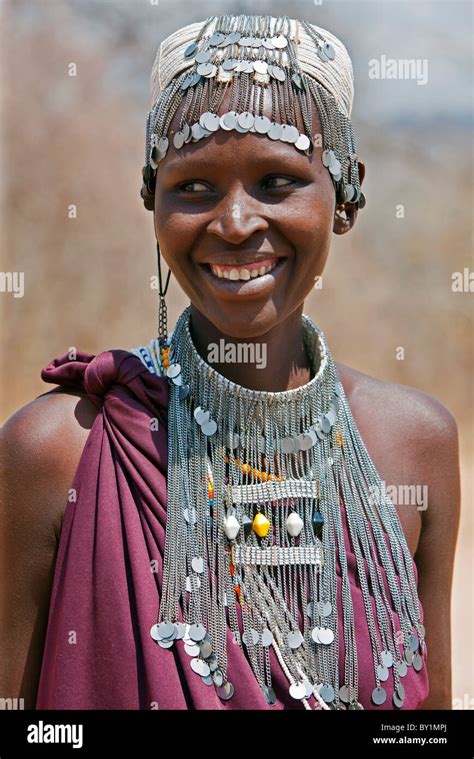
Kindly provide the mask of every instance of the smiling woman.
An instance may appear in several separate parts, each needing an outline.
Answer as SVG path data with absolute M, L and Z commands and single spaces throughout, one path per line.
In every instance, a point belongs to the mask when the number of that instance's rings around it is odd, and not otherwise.
M 459 501 L 456 422 L 445 406 L 419 391 L 373 379 L 334 361 L 323 331 L 303 312 L 304 302 L 325 267 L 333 234 L 348 233 L 366 202 L 361 187 L 366 169 L 356 154 L 351 122 L 353 79 L 351 61 L 343 44 L 327 30 L 285 17 L 225 15 L 181 28 L 161 44 L 153 67 L 141 194 L 146 208 L 154 212 L 160 284 L 159 334 L 147 345 L 93 355 L 80 352 L 55 358 L 41 373 L 44 380 L 62 386 L 19 412 L 7 425 L 8 450 L 14 450 L 12 480 L 32 455 L 42 473 L 49 471 L 48 447 L 17 446 L 26 427 L 44 414 L 62 420 L 70 413 L 75 442 L 62 459 L 59 493 L 70 487 L 68 503 L 51 510 L 61 518 L 36 708 L 139 709 L 298 709 L 331 710 L 447 708 L 450 698 L 449 600 Z M 394 505 L 384 482 L 433 484 L 435 493 L 423 522 L 415 504 Z M 171 271 L 190 301 L 172 332 L 168 332 L 166 294 Z M 19 682 L 26 649 L 11 636 L 9 647 L 17 655 L 10 682 Z M 75 409 L 63 396 L 69 392 L 82 398 Z M 161 268 L 163 258 L 171 270 L 164 284 Z M 9 551 L 14 553 L 15 522 L 13 518 Z M 428 645 L 434 661 L 428 677 Z

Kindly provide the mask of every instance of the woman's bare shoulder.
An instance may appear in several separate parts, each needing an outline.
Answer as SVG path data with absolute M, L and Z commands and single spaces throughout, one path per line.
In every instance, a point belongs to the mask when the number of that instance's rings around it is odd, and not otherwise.
M 39 396 L 16 411 L 3 425 L 0 435 L 2 466 L 6 484 L 5 498 L 15 495 L 17 504 L 20 496 L 24 505 L 37 500 L 41 508 L 32 515 L 37 520 L 52 518 L 54 527 L 58 528 L 65 505 L 64 497 L 73 479 L 86 441 L 98 410 L 84 392 L 56 388 Z
M 428 432 L 444 435 L 455 433 L 457 425 L 454 415 L 443 402 L 418 388 L 377 378 L 338 362 L 337 365 L 347 398 L 353 412 L 360 417 L 373 421 L 377 421 L 385 425 L 389 423 L 393 432 L 397 430 L 406 437 L 407 433 L 422 435 Z

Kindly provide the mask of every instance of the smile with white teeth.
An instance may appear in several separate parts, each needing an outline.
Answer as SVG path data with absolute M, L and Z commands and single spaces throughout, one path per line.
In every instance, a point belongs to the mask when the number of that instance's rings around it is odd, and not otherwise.
M 249 265 L 253 268 L 241 267 L 237 268 L 221 268 L 217 265 L 213 264 L 209 264 L 210 267 L 213 274 L 219 278 L 226 278 L 232 280 L 240 280 L 245 281 L 265 275 L 275 268 L 277 261 L 275 261 L 267 265 L 259 267 L 254 264 Z

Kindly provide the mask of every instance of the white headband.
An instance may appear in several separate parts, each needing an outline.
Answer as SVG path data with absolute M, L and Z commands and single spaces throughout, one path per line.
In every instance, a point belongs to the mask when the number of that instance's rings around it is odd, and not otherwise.
M 316 54 L 315 43 L 298 20 L 290 19 L 291 33 L 297 41 L 297 57 L 301 70 L 324 86 L 333 96 L 340 111 L 350 119 L 354 94 L 354 81 L 352 63 L 346 48 L 340 40 L 328 31 L 312 24 L 311 28 L 331 45 L 336 53 L 333 60 L 323 60 Z M 180 28 L 163 40 L 158 49 L 153 66 L 150 79 L 151 89 L 151 110 L 155 104 L 160 94 L 170 83 L 175 76 L 193 66 L 193 59 L 185 58 L 184 51 L 198 36 L 205 22 L 197 22 Z M 213 34 L 216 23 L 216 19 L 212 19 L 205 33 Z M 271 17 L 272 30 L 276 29 L 277 18 Z

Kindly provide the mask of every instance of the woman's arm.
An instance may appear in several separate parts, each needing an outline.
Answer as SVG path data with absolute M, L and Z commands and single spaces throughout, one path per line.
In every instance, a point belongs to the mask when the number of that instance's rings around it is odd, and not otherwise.
M 420 483 L 428 485 L 428 507 L 422 514 L 422 530 L 415 558 L 419 574 L 419 595 L 424 611 L 428 656 L 427 663 L 430 687 L 429 695 L 419 708 L 423 710 L 440 709 L 452 709 L 451 656 L 451 597 L 455 552 L 460 516 L 460 480 L 458 430 L 454 417 L 444 405 L 438 403 L 435 421 L 431 413 L 429 426 L 421 425 L 417 459 Z
M 94 412 L 88 399 L 78 400 L 77 396 L 55 391 L 40 397 L 15 413 L 4 425 L 0 438 L 1 466 L 0 529 L 0 699 L 24 699 L 22 708 L 35 709 L 48 616 L 49 604 L 62 519 L 72 481 L 89 431 L 90 423 L 84 428 L 75 415 L 91 422 Z

